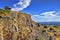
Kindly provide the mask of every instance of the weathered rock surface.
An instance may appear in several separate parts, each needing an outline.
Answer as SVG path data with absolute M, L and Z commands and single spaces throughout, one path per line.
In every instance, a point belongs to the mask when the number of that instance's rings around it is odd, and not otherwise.
M 35 39 L 36 35 L 35 31 L 36 32 L 37 32 L 36 28 L 37 30 L 37 23 L 33 22 L 31 19 L 30 15 L 24 13 L 16 12 L 9 12 L 11 13 L 7 13 L 1 14 L 0 12 L 0 40 L 31 40 Z
M 45 31 L 43 34 L 42 30 L 44 30 L 43 26 L 33 21 L 32 20 L 29 14 L 26 14 L 21 12 L 17 12 L 13 11 L 15 12 L 12 11 L 11 12 L 2 14 L 1 12 L 0 15 L 0 40 L 40 40 L 40 38 L 44 38 L 41 40 L 52 40 L 53 38 L 52 37 L 54 36 L 48 36 L 48 35 Z

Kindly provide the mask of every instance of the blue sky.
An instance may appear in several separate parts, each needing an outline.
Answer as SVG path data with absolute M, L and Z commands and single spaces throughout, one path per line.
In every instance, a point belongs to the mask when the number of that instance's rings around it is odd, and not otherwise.
M 52 22 L 50 21 L 55 22 L 60 22 L 60 0 L 0 0 L 0 8 L 4 8 L 4 6 L 9 6 L 13 9 L 11 10 L 22 12 L 24 12 L 31 15 L 32 20 L 36 21 L 37 22 Z

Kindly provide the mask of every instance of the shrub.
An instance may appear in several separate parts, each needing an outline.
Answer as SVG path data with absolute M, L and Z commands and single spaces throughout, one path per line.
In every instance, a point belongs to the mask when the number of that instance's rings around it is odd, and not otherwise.
M 50 28 L 50 30 L 55 30 L 52 28 Z
M 12 9 L 8 6 L 5 6 L 5 10 L 10 10 Z
M 46 30 L 42 30 L 42 32 L 46 32 Z
M 1 16 L 0 16 L 1 19 L 3 17 Z
M 47 26 L 44 26 L 44 28 L 47 28 Z

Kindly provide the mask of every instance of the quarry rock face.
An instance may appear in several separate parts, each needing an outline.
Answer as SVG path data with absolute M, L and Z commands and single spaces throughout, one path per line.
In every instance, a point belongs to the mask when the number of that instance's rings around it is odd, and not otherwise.
M 11 13 L 7 13 L 1 14 L 0 12 L 0 40 L 40 40 L 41 37 L 45 37 L 46 40 L 49 40 L 47 35 L 46 34 L 47 37 L 43 36 L 44 34 L 43 35 L 41 30 L 42 30 L 41 24 L 40 26 L 38 23 L 37 23 L 33 21 L 32 20 L 29 14 L 27 14 L 19 12 L 9 12 Z M 50 38 L 51 38 L 51 37 L 50 36 Z

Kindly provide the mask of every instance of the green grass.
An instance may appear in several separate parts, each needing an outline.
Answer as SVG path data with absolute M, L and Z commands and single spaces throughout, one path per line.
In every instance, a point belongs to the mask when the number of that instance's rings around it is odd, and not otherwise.
M 38 40 L 44 40 L 43 37 L 39 37 L 41 38 Z
M 2 14 L 11 12 L 9 11 L 11 10 L 6 10 L 0 9 L 0 13 Z

